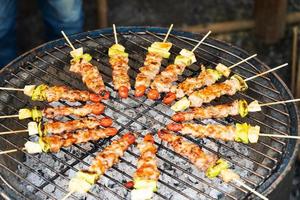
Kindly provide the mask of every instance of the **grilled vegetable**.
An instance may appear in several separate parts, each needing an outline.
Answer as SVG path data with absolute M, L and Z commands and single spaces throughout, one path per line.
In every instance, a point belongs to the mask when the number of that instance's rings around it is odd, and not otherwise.
M 249 143 L 248 134 L 249 129 L 249 125 L 246 123 L 241 124 L 237 123 L 236 126 L 235 137 L 235 141 L 240 142 L 247 144 Z
M 248 130 L 248 139 L 250 143 L 257 143 L 258 139 L 259 139 L 260 127 L 258 126 L 250 126 Z
M 35 91 L 36 85 L 26 85 L 24 88 L 24 94 L 28 96 L 32 96 L 34 89 Z
M 35 122 L 29 122 L 28 125 L 28 131 L 29 135 L 34 135 L 39 134 L 38 124 Z
M 224 76 L 226 77 L 230 77 L 229 76 L 231 72 L 230 69 L 226 66 L 220 63 L 218 65 L 217 63 L 216 70 Z
M 154 42 L 149 48 L 148 46 L 148 51 L 149 53 L 153 53 L 158 55 L 162 57 L 163 58 L 169 58 L 170 54 L 169 51 L 172 46 L 172 44 L 167 42 Z
M 177 112 L 177 111 L 181 111 L 187 109 L 190 105 L 190 101 L 186 98 L 188 97 L 183 97 L 183 98 L 175 103 L 171 108 L 173 110 Z
M 256 99 L 255 101 L 251 102 L 248 106 L 249 113 L 250 112 L 256 112 L 261 111 L 261 107 Z
M 229 166 L 228 162 L 222 159 L 219 159 L 216 163 L 216 165 L 209 167 L 206 172 L 206 176 L 209 178 L 214 178 L 218 176 L 220 175 L 218 174 L 220 174 L 222 170 L 230 168 L 229 167 Z
M 246 117 L 244 116 L 248 115 L 248 103 L 244 100 L 239 100 L 238 104 L 239 102 L 238 110 L 241 117 Z
M 28 141 L 27 141 L 24 146 L 25 146 L 26 151 L 31 154 L 40 153 L 43 151 L 42 147 L 39 143 Z
M 20 109 L 18 113 L 18 116 L 20 120 L 28 118 L 31 118 L 32 117 L 32 113 L 30 109 Z
M 34 101 L 43 101 L 47 99 L 47 97 L 45 93 L 45 91 L 50 87 L 46 86 L 48 85 L 42 84 L 40 85 L 39 85 L 33 90 L 31 98 Z

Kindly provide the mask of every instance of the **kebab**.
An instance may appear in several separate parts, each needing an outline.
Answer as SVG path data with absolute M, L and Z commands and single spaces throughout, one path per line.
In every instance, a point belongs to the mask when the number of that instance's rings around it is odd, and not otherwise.
M 244 183 L 242 181 L 239 175 L 234 172 L 233 170 L 229 169 L 229 163 L 223 159 L 219 159 L 216 155 L 209 153 L 205 152 L 197 145 L 193 143 L 184 140 L 183 137 L 175 135 L 170 132 L 166 130 L 161 130 L 157 132 L 160 139 L 166 142 L 173 148 L 175 152 L 181 155 L 186 158 L 202 171 L 205 172 L 208 178 L 214 178 L 219 176 L 226 183 L 230 182 L 234 182 L 242 186 L 250 191 L 259 197 L 263 199 L 268 199 L 262 195 L 251 188 Z
M 255 126 L 245 123 L 241 124 L 237 123 L 234 125 L 230 125 L 210 124 L 204 125 L 192 123 L 186 123 L 180 124 L 172 123 L 167 125 L 167 129 L 174 131 L 178 131 L 184 135 L 191 135 L 198 138 L 205 138 L 207 137 L 227 141 L 233 141 L 240 142 L 245 144 L 252 143 L 257 143 L 260 136 L 261 137 L 273 137 L 291 139 L 300 139 L 300 136 L 283 135 L 275 134 L 270 134 L 260 133 L 260 127 L 256 125 Z
M 194 48 L 190 51 L 186 49 L 182 49 L 179 56 L 178 54 L 175 59 L 174 64 L 168 65 L 160 74 L 156 75 L 153 81 L 150 86 L 151 86 L 151 88 L 147 95 L 149 99 L 155 100 L 159 98 L 159 93 L 166 92 L 170 92 L 173 83 L 178 80 L 178 76 L 182 74 L 187 66 L 191 65 L 191 64 L 196 62 L 196 58 L 194 53 L 193 53 L 199 46 L 208 36 L 211 32 L 210 30 L 198 43 Z M 168 97 L 166 98 L 170 98 L 172 97 Z
M 155 42 L 149 47 L 148 48 L 148 52 L 145 59 L 144 64 L 144 66 L 139 68 L 140 73 L 136 76 L 135 87 L 135 97 L 139 97 L 143 96 L 146 90 L 150 85 L 151 82 L 159 72 L 160 71 L 161 63 L 163 59 L 164 58 L 168 59 L 170 56 L 169 50 L 171 49 L 172 45 L 172 43 L 168 42 L 166 42 L 169 35 L 172 29 L 173 25 L 172 23 L 171 25 L 163 41 L 164 42 Z
M 224 95 L 231 95 L 231 96 L 235 94 L 239 91 L 244 91 L 249 88 L 246 82 L 266 74 L 271 72 L 288 65 L 287 63 L 284 64 L 279 66 L 251 77 L 244 79 L 237 75 L 233 75 L 230 79 L 225 81 L 221 83 L 216 83 L 206 87 L 206 88 L 194 91 L 188 98 L 185 97 L 178 101 L 171 107 L 173 110 L 180 111 L 187 109 L 189 107 L 198 107 L 202 106 L 203 103 L 208 103 L 215 99 Z
M 108 146 L 98 154 L 92 162 L 91 166 L 86 170 L 82 170 L 76 173 L 75 177 L 70 180 L 69 187 L 69 193 L 62 199 L 64 200 L 68 198 L 72 193 L 76 192 L 81 193 L 85 193 L 89 191 L 93 184 L 97 182 L 103 174 L 115 164 L 119 162 L 119 158 L 123 156 L 125 151 L 135 142 L 135 137 L 132 133 L 127 133 L 120 138 L 114 141 Z
M 113 81 L 114 89 L 118 91 L 119 96 L 122 98 L 127 98 L 130 88 L 130 79 L 128 73 L 129 68 L 130 68 L 128 64 L 129 59 L 128 58 L 128 53 L 125 52 L 125 47 L 119 44 L 118 43 L 116 28 L 114 24 L 113 25 L 114 34 L 115 40 L 115 44 L 110 47 L 108 51 L 109 59 L 109 63 L 111 64 L 112 70 L 112 77 Z
M 68 147 L 74 144 L 87 143 L 85 142 L 92 141 L 96 141 L 116 135 L 118 131 L 117 129 L 112 127 L 97 129 L 93 129 L 75 130 L 77 131 L 70 133 L 72 132 L 65 133 L 61 135 L 57 135 L 43 136 L 39 138 L 38 142 L 35 142 L 27 141 L 24 146 L 25 146 L 24 150 L 31 154 L 39 153 L 43 152 L 48 153 L 48 152 L 55 153 L 59 152 L 59 150 L 63 147 Z
M 90 114 L 99 115 L 103 113 L 105 108 L 105 106 L 101 103 L 90 103 L 92 104 L 87 104 L 82 106 L 74 107 L 67 106 L 49 107 L 42 110 L 40 110 L 35 107 L 31 109 L 27 108 L 24 108 L 19 110 L 17 115 L 10 115 L 0 116 L 0 120 L 2 118 L 13 118 L 17 117 L 21 120 L 29 118 L 32 118 L 33 120 L 38 122 L 42 120 L 43 117 L 51 119 L 58 117 L 66 116 L 71 115 L 79 117 L 83 117 L 88 115 Z
M 74 90 L 66 86 L 50 86 L 43 84 L 39 85 L 27 85 L 23 88 L 0 87 L 0 91 L 1 90 L 22 91 L 34 101 L 45 101 L 52 102 L 62 100 L 73 102 L 80 101 L 87 102 L 85 101 L 100 102 L 101 100 L 105 100 L 109 98 L 109 95 L 104 95 L 104 96 L 93 93 L 86 91 L 78 90 Z
M 50 133 L 55 134 L 60 134 L 64 132 L 69 132 L 74 131 L 78 129 L 92 129 L 96 128 L 100 126 L 105 127 L 109 127 L 111 126 L 113 122 L 111 118 L 107 117 L 102 117 L 104 118 L 99 119 L 92 117 L 87 117 L 89 118 L 84 118 L 62 122 L 57 121 L 53 122 L 47 122 L 42 125 L 42 123 L 30 122 L 28 124 L 28 128 L 23 130 L 0 132 L 0 135 L 5 135 L 9 134 L 16 133 L 28 132 L 29 136 L 39 134 L 40 136 L 44 136 L 50 134 Z
M 239 115 L 243 117 L 247 116 L 249 112 L 256 112 L 261 111 L 261 107 L 269 105 L 273 105 L 300 101 L 300 99 L 294 99 L 292 100 L 278 101 L 274 102 L 264 103 L 260 103 L 256 100 L 248 104 L 247 101 L 243 100 L 236 100 L 232 102 L 214 106 L 200 107 L 196 107 L 191 110 L 192 111 L 183 112 L 179 112 L 172 116 L 172 119 L 177 122 L 187 121 L 195 119 L 200 119 L 200 120 L 204 119 L 219 118 L 224 118 L 230 116 L 234 116 Z
M 91 63 L 92 58 L 91 54 L 83 53 L 83 47 L 79 48 L 75 49 L 75 48 L 70 41 L 63 31 L 61 31 L 61 32 L 66 40 L 69 44 L 72 49 L 70 53 L 72 59 L 70 63 L 71 64 L 70 69 L 70 71 L 78 74 L 82 76 L 82 80 L 89 89 L 96 94 L 103 96 L 101 97 L 109 96 L 109 92 L 105 90 L 105 85 L 103 81 L 102 77 L 97 67 L 92 64 Z
M 171 92 L 168 93 L 164 99 L 163 102 L 167 104 L 170 104 L 176 99 L 184 97 L 186 95 L 190 95 L 194 90 L 202 88 L 202 87 L 211 85 L 215 83 L 223 76 L 227 78 L 230 74 L 232 68 L 241 64 L 258 55 L 256 54 L 253 55 L 243 60 L 228 67 L 220 63 L 216 66 L 216 69 L 206 69 L 202 64 L 201 69 L 201 73 L 196 77 L 190 77 L 186 79 L 182 82 L 177 85 L 173 85 L 171 88 Z
M 154 140 L 152 135 L 151 134 L 147 134 L 142 142 L 138 144 L 138 148 L 140 152 L 140 155 L 137 166 L 137 169 L 133 176 L 133 186 L 134 188 L 131 193 L 131 199 L 134 200 L 147 200 L 152 198 L 153 196 L 153 192 L 157 192 L 157 184 L 160 173 L 158 169 L 157 164 L 156 155 L 157 149 L 154 144 Z

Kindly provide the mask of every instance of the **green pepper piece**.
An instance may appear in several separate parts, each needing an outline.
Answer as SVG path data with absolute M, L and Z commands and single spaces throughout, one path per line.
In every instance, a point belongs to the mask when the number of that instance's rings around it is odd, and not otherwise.
M 216 165 L 214 166 L 209 167 L 206 172 L 206 176 L 209 178 L 214 178 L 218 176 L 222 170 L 230 168 L 229 167 L 229 165 L 227 161 L 223 159 L 219 159 L 216 163 Z
M 207 72 L 213 76 L 215 81 L 219 80 L 222 76 L 222 75 L 219 71 L 212 69 L 207 69 Z
M 40 84 L 42 85 L 37 86 L 34 90 L 32 94 L 32 97 L 31 97 L 33 101 L 43 101 L 47 99 L 46 96 L 45 90 L 49 89 L 48 88 L 48 86 L 44 84 Z
M 86 54 L 83 54 L 81 58 L 87 62 L 90 62 L 92 60 L 92 56 L 90 54 L 84 53 Z
M 236 125 L 235 136 L 235 141 L 245 143 L 243 144 L 247 144 L 249 143 L 248 134 L 249 125 L 246 123 L 241 124 L 237 123 Z
M 45 138 L 41 137 L 39 139 L 39 143 L 41 147 L 44 152 L 49 152 L 50 150 L 50 146 L 48 142 Z
M 42 124 L 40 121 L 38 124 L 38 132 L 40 137 L 43 137 L 45 134 L 42 129 Z
M 238 110 L 241 117 L 245 117 L 248 113 L 248 105 L 247 101 L 243 100 L 239 100 L 238 103 L 239 103 Z
M 32 119 L 37 122 L 41 121 L 42 117 L 42 112 L 35 107 L 32 109 Z

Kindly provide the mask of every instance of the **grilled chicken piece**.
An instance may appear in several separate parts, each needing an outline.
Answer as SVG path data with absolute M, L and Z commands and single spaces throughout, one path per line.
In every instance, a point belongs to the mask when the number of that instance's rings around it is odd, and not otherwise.
M 239 80 L 234 78 L 230 79 L 225 81 L 226 82 L 218 83 L 214 84 L 207 87 L 194 92 L 189 96 L 189 99 L 191 103 L 190 107 L 198 107 L 202 106 L 203 103 L 208 103 L 215 99 L 220 97 L 224 95 L 233 95 L 237 92 L 242 90 L 242 87 Z
M 91 91 L 97 94 L 100 94 L 104 92 L 107 92 L 101 75 L 97 67 L 88 62 L 83 59 L 76 60 L 75 62 L 74 58 L 71 62 L 70 71 L 81 75 L 82 76 L 82 80 Z
M 110 168 L 119 161 L 119 159 L 129 147 L 129 146 L 135 142 L 135 137 L 132 133 L 127 133 L 119 139 L 114 141 L 96 156 L 88 170 L 88 171 L 98 173 L 96 174 L 101 175 L 103 174 Z
M 79 130 L 74 133 L 67 133 L 60 135 L 56 135 L 46 136 L 41 138 L 44 143 L 49 146 L 49 151 L 54 153 L 59 151 L 62 147 L 66 147 L 70 146 L 74 144 L 84 143 L 90 141 L 97 141 L 97 140 L 106 138 L 117 134 L 118 130 L 116 128 L 108 127 L 110 128 L 97 129 L 93 129 Z
M 111 118 L 107 117 L 106 117 L 99 119 L 92 117 L 87 117 L 89 118 L 85 118 L 74 120 L 63 122 L 49 122 L 45 123 L 43 129 L 43 133 L 46 135 L 50 133 L 55 134 L 59 134 L 65 132 L 70 132 L 79 129 L 92 129 L 96 128 L 100 126 L 107 127 L 111 126 L 113 122 Z
M 190 95 L 194 90 L 199 89 L 204 86 L 208 86 L 214 84 L 221 76 L 221 75 L 218 71 L 211 69 L 205 69 L 205 68 L 202 64 L 201 69 L 201 73 L 196 77 L 191 77 L 186 79 L 182 82 L 177 85 L 173 85 L 171 88 L 171 92 L 175 93 L 176 94 L 176 98 L 181 98 L 185 96 L 186 95 Z
M 58 117 L 72 115 L 80 117 L 83 117 L 88 115 L 91 114 L 99 115 L 103 113 L 105 108 L 105 106 L 101 103 L 90 103 L 92 104 L 87 104 L 83 106 L 79 107 L 62 106 L 56 107 L 51 107 L 45 108 L 42 112 L 43 117 L 49 118 L 53 118 Z
M 86 102 L 87 101 L 99 102 L 103 99 L 108 99 L 109 97 L 108 93 L 99 94 L 91 93 L 87 91 L 75 90 L 69 88 L 65 86 L 53 86 L 48 88 L 44 91 L 45 93 L 45 100 L 49 101 L 47 102 L 52 102 L 62 100 L 70 101 L 71 102 L 82 101 Z
M 217 160 L 218 159 L 216 155 L 204 152 L 199 146 L 193 143 L 184 140 L 183 137 L 172 134 L 170 131 L 166 130 L 160 130 L 158 133 L 159 138 L 166 142 L 173 148 L 175 152 L 187 158 L 198 168 L 203 171 L 206 171 L 210 166 L 214 166 Z
M 167 125 L 168 130 L 177 131 L 185 135 L 191 135 L 197 138 L 204 138 L 208 137 L 216 139 L 218 139 L 226 141 L 234 141 L 236 136 L 236 127 L 233 125 L 228 125 L 228 126 L 216 124 L 211 124 L 205 125 L 190 123 L 176 124 L 172 123 Z
M 116 55 L 111 57 L 110 57 L 109 61 L 111 65 L 112 69 L 112 74 L 114 89 L 118 91 L 120 97 L 122 98 L 126 98 L 128 97 L 128 93 L 130 89 L 130 79 L 128 75 L 129 66 L 128 63 L 128 57 Z
M 144 137 L 144 141 L 138 144 L 138 148 L 140 152 L 140 157 L 138 161 L 136 173 L 133 176 L 134 180 L 138 179 L 147 180 L 153 180 L 157 182 L 160 172 L 158 171 L 156 157 L 157 148 L 154 145 L 154 140 L 152 135 L 149 134 Z
M 204 119 L 219 118 L 223 118 L 228 116 L 232 116 L 239 115 L 239 101 L 237 100 L 233 102 L 220 105 L 203 107 L 196 107 L 192 109 L 192 111 L 183 112 L 179 112 L 172 116 L 172 119 L 177 122 L 187 121 L 195 119 L 200 119 L 200 120 Z
M 139 97 L 143 95 L 148 87 L 149 87 L 151 82 L 159 72 L 161 64 L 163 57 L 155 53 L 152 53 L 148 52 L 145 59 L 143 67 L 139 68 L 140 73 L 137 75 L 135 85 L 135 96 Z

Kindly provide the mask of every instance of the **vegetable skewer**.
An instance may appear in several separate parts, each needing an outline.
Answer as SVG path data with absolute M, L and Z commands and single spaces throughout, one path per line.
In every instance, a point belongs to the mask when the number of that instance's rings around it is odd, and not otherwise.
M 190 111 L 182 112 L 178 112 L 172 116 L 172 119 L 177 122 L 187 121 L 195 119 L 200 119 L 200 120 L 204 119 L 219 118 L 224 118 L 228 116 L 234 116 L 239 115 L 243 117 L 247 116 L 249 112 L 256 112 L 261 111 L 261 107 L 266 106 L 281 104 L 300 101 L 300 99 L 294 99 L 290 100 L 280 101 L 265 103 L 259 103 L 255 100 L 249 104 L 244 100 L 236 100 L 232 102 L 218 105 L 214 106 L 200 107 L 196 107 L 194 108 Z
M 159 72 L 160 71 L 161 63 L 163 59 L 164 58 L 168 59 L 170 55 L 169 50 L 171 49 L 172 45 L 170 42 L 166 42 L 169 35 L 172 29 L 173 25 L 172 23 L 171 25 L 163 41 L 164 42 L 155 42 L 148 48 L 148 52 L 145 59 L 144 64 L 144 66 L 139 68 L 139 73 L 136 78 L 135 85 L 135 96 L 138 97 L 143 96 L 146 90 L 150 85 L 151 82 Z
M 49 107 L 42 110 L 38 110 L 35 106 L 32 110 L 27 108 L 20 109 L 17 115 L 10 115 L 0 116 L 0 119 L 5 118 L 19 118 L 20 120 L 28 118 L 32 118 L 35 121 L 40 121 L 44 117 L 52 119 L 56 117 L 60 117 L 64 116 L 73 115 L 78 117 L 82 117 L 86 116 L 90 114 L 99 115 L 103 113 L 105 108 L 105 106 L 101 103 L 90 103 L 92 104 L 88 104 L 81 106 L 75 107 L 67 106 Z
M 61 32 L 66 40 L 69 44 L 73 50 L 69 53 L 72 57 L 70 69 L 70 71 L 81 75 L 83 83 L 85 83 L 88 88 L 95 93 L 100 95 L 103 97 L 109 95 L 108 91 L 106 91 L 104 82 L 103 81 L 101 74 L 99 72 L 98 68 L 89 62 L 93 59 L 92 58 L 91 55 L 86 53 L 84 55 L 83 51 L 83 47 L 79 48 L 75 49 L 75 48 L 70 41 L 66 35 L 62 30 Z
M 245 91 L 248 87 L 246 82 L 253 79 L 271 72 L 288 65 L 287 63 L 284 64 L 269 70 L 253 76 L 248 78 L 244 80 L 239 76 L 237 75 L 233 75 L 230 79 L 225 81 L 221 83 L 216 83 L 212 85 L 206 87 L 206 88 L 194 91 L 191 95 L 189 95 L 188 99 L 185 97 L 175 103 L 172 107 L 173 110 L 177 111 L 181 111 L 186 109 L 189 107 L 198 107 L 202 106 L 203 103 L 208 103 L 217 98 L 224 95 L 233 95 L 237 93 L 239 91 Z
M 138 148 L 140 152 L 140 155 L 137 166 L 137 169 L 133 176 L 134 184 L 134 188 L 131 193 L 131 199 L 134 200 L 144 200 L 151 199 L 153 195 L 153 192 L 157 191 L 157 184 L 160 173 L 158 169 L 157 164 L 156 155 L 157 149 L 154 144 L 154 140 L 152 135 L 151 134 L 147 134 L 142 142 L 138 144 Z
M 192 63 L 196 62 L 196 58 L 194 52 L 204 40 L 208 37 L 211 32 L 210 30 L 198 43 L 191 51 L 184 49 L 181 50 L 180 55 L 176 56 L 174 63 L 175 64 L 168 65 L 160 74 L 156 75 L 153 81 L 150 86 L 151 86 L 151 90 L 147 93 L 148 98 L 154 100 L 158 99 L 160 95 L 158 94 L 165 92 L 170 92 L 173 83 L 178 80 L 178 76 L 182 74 L 187 66 L 191 65 Z M 168 97 L 166 98 L 170 98 L 172 97 Z
M 105 100 L 109 98 L 109 95 L 104 95 L 104 96 L 93 93 L 86 91 L 78 90 L 74 90 L 66 86 L 51 86 L 51 87 L 44 84 L 42 84 L 37 86 L 35 85 L 26 85 L 23 89 L 13 88 L 0 87 L 0 90 L 12 90 L 23 91 L 25 95 L 30 96 L 33 101 L 45 101 L 52 102 L 62 100 L 73 102 L 78 101 L 82 101 L 87 102 L 85 101 L 100 102 L 101 100 Z
M 78 130 L 73 133 L 65 133 L 61 135 L 56 135 L 46 136 L 40 137 L 38 142 L 35 142 L 27 141 L 24 146 L 26 146 L 22 149 L 27 151 L 27 152 L 32 154 L 44 152 L 50 152 L 55 153 L 59 151 L 62 147 L 67 147 L 76 144 L 84 143 L 90 141 L 98 141 L 99 139 L 103 139 L 112 136 L 116 135 L 118 131 L 116 128 L 110 127 L 108 128 L 96 129 L 92 129 Z M 6 151 L 0 152 L 0 154 L 9 153 L 14 152 L 19 150 L 17 149 L 13 149 Z
M 169 92 L 166 96 L 163 101 L 165 103 L 170 104 L 176 99 L 184 97 L 186 95 L 190 95 L 194 90 L 202 88 L 203 86 L 207 86 L 211 85 L 215 83 L 223 76 L 227 77 L 230 75 L 231 71 L 232 68 L 241 64 L 251 59 L 256 56 L 258 55 L 256 54 L 255 54 L 234 64 L 229 67 L 226 66 L 220 63 L 216 66 L 216 69 L 207 69 L 206 70 L 204 66 L 201 66 L 201 73 L 196 77 L 190 77 L 186 79 L 182 82 L 177 85 L 173 85 L 171 88 L 171 92 Z M 168 97 L 172 96 L 173 98 L 172 99 L 168 98 Z
M 135 137 L 132 133 L 127 133 L 119 139 L 114 141 L 108 146 L 98 154 L 92 162 L 91 166 L 86 170 L 82 170 L 76 173 L 75 177 L 70 180 L 69 187 L 69 191 L 70 191 L 64 199 L 68 196 L 75 192 L 81 193 L 85 193 L 89 191 L 93 184 L 97 182 L 103 174 L 115 164 L 119 162 L 119 158 L 123 156 L 125 151 L 135 142 Z
M 192 123 L 186 123 L 180 124 L 172 123 L 167 125 L 167 129 L 174 131 L 178 131 L 184 135 L 191 135 L 197 138 L 203 138 L 207 137 L 221 140 L 226 141 L 232 141 L 241 142 L 245 144 L 252 143 L 257 143 L 260 136 L 265 137 L 272 137 L 292 139 L 300 139 L 300 136 L 283 135 L 273 134 L 268 134 L 260 133 L 260 127 L 256 125 L 257 126 L 251 126 L 250 124 L 244 123 L 243 124 L 237 123 L 234 125 L 230 125 L 210 124 L 204 125 Z
M 158 133 L 159 138 L 167 143 L 173 148 L 175 152 L 190 160 L 196 167 L 205 172 L 208 178 L 214 178 L 218 176 L 225 182 L 235 182 L 252 192 L 254 194 L 265 200 L 269 199 L 257 192 L 242 182 L 240 176 L 230 169 L 229 170 L 229 165 L 226 161 L 222 159 L 218 159 L 216 155 L 209 153 L 204 152 L 199 146 L 193 143 L 184 140 L 181 136 L 177 136 L 173 134 L 166 130 L 160 130 Z
M 127 98 L 130 88 L 130 79 L 128 73 L 129 68 L 130 68 L 128 64 L 129 60 L 128 57 L 128 53 L 125 52 L 125 47 L 119 44 L 118 43 L 116 29 L 115 25 L 113 24 L 114 35 L 115 39 L 115 44 L 110 47 L 108 52 L 109 58 L 109 63 L 111 64 L 112 70 L 112 77 L 113 81 L 114 89 L 118 91 L 118 95 L 122 98 Z
M 95 118 L 91 117 L 87 117 L 89 118 L 85 118 L 63 122 L 46 122 L 43 126 L 41 122 L 38 123 L 34 122 L 29 122 L 28 125 L 28 129 L 22 130 L 12 131 L 0 132 L 0 135 L 5 135 L 15 133 L 28 132 L 30 136 L 31 135 L 35 135 L 38 134 L 42 136 L 52 133 L 53 134 L 60 134 L 64 132 L 69 132 L 74 131 L 78 129 L 92 129 L 96 128 L 100 126 L 104 127 L 108 127 L 112 125 L 113 122 L 111 118 L 107 117 L 104 117 L 100 119 Z

